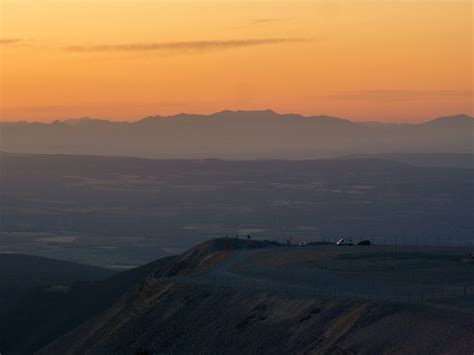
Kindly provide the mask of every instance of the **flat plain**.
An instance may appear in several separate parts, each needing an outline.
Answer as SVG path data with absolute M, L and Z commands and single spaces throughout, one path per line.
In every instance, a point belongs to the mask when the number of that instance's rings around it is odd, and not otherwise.
M 290 237 L 297 241 L 334 241 L 342 236 L 369 239 L 375 244 L 451 246 L 472 245 L 474 232 L 474 170 L 463 165 L 441 164 L 447 157 L 434 155 L 328 159 L 296 161 L 276 160 L 254 161 L 192 160 L 162 160 L 93 156 L 10 154 L 2 153 L 0 157 L 0 252 L 31 253 L 52 258 L 69 260 L 121 270 L 143 264 L 164 256 L 178 254 L 195 245 L 211 238 L 249 234 L 256 239 L 270 239 L 284 242 Z

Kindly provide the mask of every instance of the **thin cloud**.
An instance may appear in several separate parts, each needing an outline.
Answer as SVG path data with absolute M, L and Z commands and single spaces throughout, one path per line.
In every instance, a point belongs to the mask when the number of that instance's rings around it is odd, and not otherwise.
M 325 97 L 333 100 L 350 101 L 410 101 L 428 98 L 439 97 L 449 98 L 472 97 L 474 94 L 474 90 L 450 90 L 428 91 L 404 90 L 369 90 L 367 91 L 355 91 L 341 92 L 326 96 Z
M 141 43 L 117 44 L 106 44 L 86 46 L 68 46 L 63 49 L 74 52 L 204 52 L 237 48 L 270 45 L 275 45 L 287 43 L 294 43 L 307 41 L 306 39 L 298 38 L 268 38 L 264 39 L 247 39 L 235 40 L 189 41 L 175 42 Z
M 20 38 L 0 38 L 0 46 L 6 46 L 19 45 L 24 44 L 24 40 Z
M 258 19 L 254 19 L 250 22 L 257 24 L 263 24 L 279 22 L 284 22 L 289 20 L 290 19 L 278 18 L 256 18 Z

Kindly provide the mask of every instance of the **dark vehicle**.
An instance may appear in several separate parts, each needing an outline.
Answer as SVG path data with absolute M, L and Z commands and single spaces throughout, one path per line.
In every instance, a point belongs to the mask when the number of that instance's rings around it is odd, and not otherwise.
M 364 245 L 368 246 L 366 245 L 371 245 L 371 242 L 368 240 L 363 240 L 359 242 L 358 241 L 357 245 Z

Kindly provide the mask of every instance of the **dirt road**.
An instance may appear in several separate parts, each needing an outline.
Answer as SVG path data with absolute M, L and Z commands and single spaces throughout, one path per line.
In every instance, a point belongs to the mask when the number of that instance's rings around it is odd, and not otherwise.
M 464 249 L 377 246 L 365 247 L 337 247 L 328 245 L 309 247 L 279 247 L 251 250 L 236 250 L 224 261 L 207 272 L 191 278 L 195 282 L 220 286 L 254 289 L 275 292 L 285 292 L 296 296 L 311 297 L 343 297 L 365 299 L 382 302 L 413 303 L 427 303 L 471 310 L 474 299 L 474 265 L 463 263 Z

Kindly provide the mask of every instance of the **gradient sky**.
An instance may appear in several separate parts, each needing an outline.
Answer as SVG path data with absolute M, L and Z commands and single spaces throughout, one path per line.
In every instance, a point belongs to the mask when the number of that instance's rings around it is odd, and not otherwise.
M 421 121 L 438 116 L 462 113 L 473 114 L 473 0 L 385 0 L 363 1 L 348 0 L 284 1 L 231 1 L 203 2 L 197 1 L 113 0 L 0 0 L 0 120 L 25 120 L 46 121 L 87 116 L 119 120 L 135 120 L 149 115 L 185 112 L 209 113 L 227 109 L 253 110 L 270 108 L 281 113 L 291 112 L 309 115 L 328 114 L 356 120 Z

